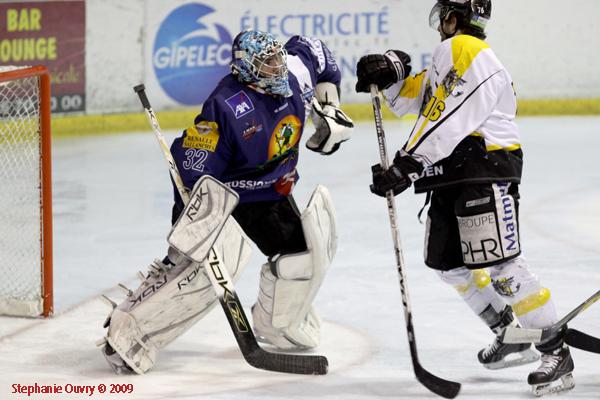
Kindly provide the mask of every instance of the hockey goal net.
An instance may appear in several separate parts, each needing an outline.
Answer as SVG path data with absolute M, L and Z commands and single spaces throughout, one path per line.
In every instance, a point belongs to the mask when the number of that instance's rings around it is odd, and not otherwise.
M 0 66 L 0 180 L 1 184 L 0 199 L 0 314 L 18 316 L 47 316 L 52 313 L 53 304 L 52 289 L 52 222 L 51 195 L 50 78 L 46 67 L 22 67 Z

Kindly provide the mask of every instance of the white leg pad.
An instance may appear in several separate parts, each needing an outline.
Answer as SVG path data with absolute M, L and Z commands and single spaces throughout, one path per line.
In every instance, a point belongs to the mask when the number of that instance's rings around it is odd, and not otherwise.
M 543 328 L 551 325 L 558 320 L 554 304 L 552 300 L 550 290 L 542 286 L 537 276 L 529 270 L 527 262 L 522 255 L 516 258 L 490 268 L 490 273 L 494 287 L 499 294 L 513 309 L 519 321 L 524 328 Z
M 301 215 L 302 224 L 307 247 L 307 252 L 284 255 L 270 263 L 263 265 L 261 272 L 260 289 L 257 303 L 253 308 L 253 322 L 258 337 L 264 341 L 269 342 L 282 349 L 305 348 L 315 348 L 319 343 L 320 319 L 312 306 L 314 300 L 337 249 L 337 239 L 334 207 L 328 191 L 324 186 L 319 185 L 314 191 L 308 206 Z
M 491 279 L 489 273 L 484 269 L 470 270 L 464 267 L 446 271 L 437 271 L 438 276 L 446 283 L 454 287 L 471 309 L 479 316 L 490 306 L 499 314 L 505 308 L 506 304 L 500 296 L 495 291 L 491 283 Z
M 172 268 L 165 268 L 149 276 L 136 291 L 114 309 L 109 319 L 110 323 L 106 340 L 125 362 L 137 373 L 141 374 L 152 368 L 156 361 L 158 351 L 182 334 L 203 317 L 217 304 L 217 297 L 202 264 L 193 262 L 180 257 Z M 223 261 L 232 277 L 235 281 L 249 260 L 251 249 L 249 240 L 235 221 L 230 217 L 225 224 L 221 233 L 214 244 L 223 256 Z

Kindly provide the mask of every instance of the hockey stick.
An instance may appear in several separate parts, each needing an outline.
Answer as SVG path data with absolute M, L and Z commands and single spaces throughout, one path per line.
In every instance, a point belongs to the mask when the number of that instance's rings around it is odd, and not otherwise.
M 566 324 L 597 301 L 600 300 L 600 291 L 598 291 L 569 313 L 559 321 L 549 327 L 541 329 L 530 329 L 514 327 L 507 327 L 503 332 L 500 340 L 505 343 L 528 343 L 543 344 L 554 338 L 556 334 L 566 326 Z M 582 338 L 582 335 L 592 338 L 589 336 L 579 332 L 571 334 L 572 343 L 567 342 L 575 347 L 582 348 L 578 345 L 579 341 L 575 338 Z M 587 338 L 586 342 L 591 342 Z M 568 334 L 565 338 L 569 338 Z
M 600 354 L 600 339 L 589 335 L 577 330 L 568 328 L 565 334 L 565 342 L 569 345 L 576 348 L 586 351 Z
M 394 245 L 397 269 L 399 280 L 404 310 L 407 334 L 414 371 L 417 380 L 434 393 L 442 397 L 451 399 L 457 396 L 461 387 L 461 383 L 445 380 L 432 374 L 423 368 L 420 363 L 418 358 L 415 334 L 412 319 L 412 314 L 406 279 L 402 249 L 396 219 L 396 209 L 393 191 L 389 190 L 386 194 L 389 217 Z M 388 161 L 386 144 L 381 112 L 381 104 L 376 85 L 371 85 L 370 89 L 379 148 L 379 152 L 381 160 L 381 165 L 385 170 L 389 166 Z
M 243 356 L 250 365 L 256 368 L 279 372 L 314 375 L 322 375 L 328 372 L 328 361 L 326 357 L 315 355 L 299 355 L 274 353 L 268 352 L 260 347 L 246 317 L 232 281 L 226 268 L 222 267 L 222 258 L 215 249 L 211 247 L 207 260 L 207 274 L 218 297 Z M 134 87 L 134 91 L 137 93 L 149 119 L 169 167 L 170 174 L 184 203 L 189 203 L 189 194 L 185 189 L 182 179 L 169 148 L 162 134 L 156 117 L 145 92 L 145 85 L 141 84 Z

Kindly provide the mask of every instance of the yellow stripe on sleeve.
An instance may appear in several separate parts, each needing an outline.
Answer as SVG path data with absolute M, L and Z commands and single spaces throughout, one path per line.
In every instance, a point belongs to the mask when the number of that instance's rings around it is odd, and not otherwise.
M 425 71 L 424 71 L 414 76 L 410 76 L 406 78 L 402 87 L 399 94 L 400 97 L 408 98 L 413 99 L 418 97 L 422 87 L 425 76 Z

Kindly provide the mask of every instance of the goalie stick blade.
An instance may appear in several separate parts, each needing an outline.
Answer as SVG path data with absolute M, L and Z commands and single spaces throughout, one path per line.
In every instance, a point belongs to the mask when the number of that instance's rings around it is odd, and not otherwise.
M 244 312 L 236 292 L 231 289 L 226 290 L 219 299 L 221 304 L 244 359 L 255 368 L 277 372 L 310 375 L 323 375 L 327 373 L 328 369 L 328 361 L 326 357 L 314 355 L 302 355 L 275 353 L 269 352 L 260 347 Z
M 419 365 L 415 363 L 414 367 L 417 380 L 432 392 L 444 398 L 453 399 L 459 394 L 461 387 L 460 383 L 443 379 L 432 374 Z
M 256 368 L 277 372 L 310 375 L 325 375 L 328 371 L 328 362 L 327 357 L 315 355 L 300 355 L 273 353 L 268 352 L 257 345 L 257 348 L 249 354 L 244 354 L 246 361 L 251 365 Z
M 573 329 L 567 329 L 565 336 L 565 342 L 572 347 L 580 349 L 586 351 L 600 354 L 600 339 L 589 335 L 577 330 Z

